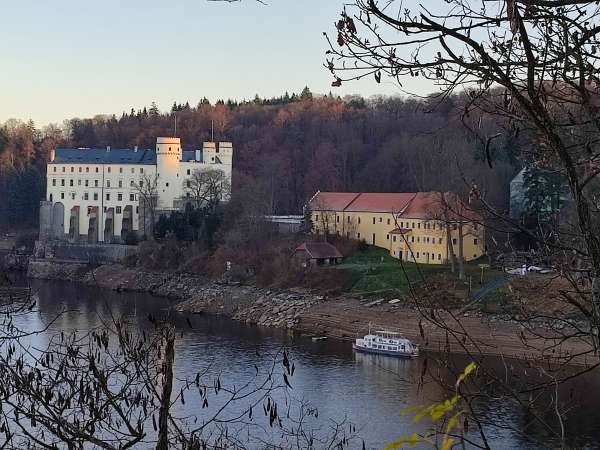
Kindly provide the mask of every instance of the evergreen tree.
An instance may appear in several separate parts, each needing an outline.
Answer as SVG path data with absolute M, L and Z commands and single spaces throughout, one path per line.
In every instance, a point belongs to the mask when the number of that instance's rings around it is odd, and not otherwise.
M 149 115 L 152 116 L 156 117 L 157 116 L 160 114 L 159 110 L 155 102 L 153 101 L 149 110 Z
M 313 99 L 313 95 L 308 86 L 305 86 L 300 95 L 300 100 L 311 100 Z

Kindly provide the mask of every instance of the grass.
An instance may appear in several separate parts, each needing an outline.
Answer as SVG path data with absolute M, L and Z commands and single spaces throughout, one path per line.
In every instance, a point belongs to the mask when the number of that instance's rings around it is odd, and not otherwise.
M 367 248 L 356 252 L 335 268 L 351 270 L 356 281 L 352 287 L 351 292 L 368 295 L 379 293 L 402 293 L 406 291 L 409 285 L 409 279 L 412 284 L 416 284 L 429 274 L 441 272 L 448 269 L 444 265 L 426 265 L 398 260 L 390 256 L 388 251 L 379 247 L 369 246 Z

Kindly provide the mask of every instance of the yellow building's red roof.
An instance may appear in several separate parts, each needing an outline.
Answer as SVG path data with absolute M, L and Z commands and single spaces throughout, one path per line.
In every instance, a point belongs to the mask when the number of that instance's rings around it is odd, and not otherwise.
M 449 192 L 379 193 L 318 192 L 309 202 L 309 207 L 314 211 L 363 212 L 394 213 L 399 217 L 421 219 L 441 219 L 450 220 L 467 219 L 477 221 L 481 220 L 481 216 L 461 200 L 456 194 Z

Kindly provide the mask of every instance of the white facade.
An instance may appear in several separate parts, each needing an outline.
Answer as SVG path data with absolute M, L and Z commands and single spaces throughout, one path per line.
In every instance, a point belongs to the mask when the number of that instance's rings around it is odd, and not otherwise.
M 155 150 L 124 149 L 57 149 L 47 167 L 47 189 L 46 200 L 52 204 L 50 219 L 41 220 L 42 225 L 49 220 L 56 222 L 57 211 L 64 209 L 64 222 L 62 226 L 65 236 L 75 240 L 86 239 L 91 242 L 101 241 L 118 242 L 126 231 L 139 231 L 139 183 L 157 176 L 158 210 L 170 210 L 175 208 L 175 201 L 185 196 L 184 186 L 186 180 L 196 170 L 221 169 L 231 181 L 233 151 L 231 143 L 204 143 L 202 150 L 182 151 L 180 139 L 172 137 L 158 137 Z

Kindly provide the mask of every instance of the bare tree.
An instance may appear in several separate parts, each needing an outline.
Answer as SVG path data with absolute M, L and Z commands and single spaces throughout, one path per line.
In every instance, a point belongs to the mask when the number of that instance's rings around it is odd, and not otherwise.
M 192 200 L 195 208 L 207 208 L 213 212 L 220 202 L 228 200 L 231 192 L 231 185 L 228 177 L 223 170 L 213 169 L 202 170 L 198 169 L 193 171 L 191 175 L 183 183 L 183 188 L 186 196 Z
M 529 344 L 539 337 L 539 356 L 555 351 L 557 365 L 548 371 L 537 365 L 546 380 L 532 386 L 525 383 L 517 387 L 487 371 L 485 376 L 495 380 L 508 399 L 519 402 L 524 392 L 537 393 L 549 388 L 553 393 L 553 411 L 560 426 L 553 428 L 540 415 L 533 418 L 555 433 L 563 446 L 567 446 L 562 420 L 567 411 L 561 410 L 557 386 L 574 375 L 565 375 L 565 365 L 573 361 L 574 355 L 556 351 L 556 342 L 583 343 L 577 354 L 591 357 L 582 373 L 598 367 L 600 324 L 600 236 L 598 218 L 598 176 L 600 172 L 600 96 L 599 26 L 600 8 L 596 2 L 576 0 L 521 0 L 475 1 L 455 0 L 410 6 L 401 1 L 354 0 L 342 13 L 336 25 L 336 37 L 330 38 L 326 66 L 334 76 L 334 86 L 364 77 L 373 77 L 378 84 L 385 76 L 395 80 L 402 88 L 414 79 L 424 80 L 438 88 L 427 100 L 431 107 L 454 94 L 465 99 L 461 119 L 477 139 L 489 167 L 493 169 L 493 154 L 499 152 L 498 141 L 519 138 L 525 149 L 522 163 L 551 170 L 566 178 L 573 201 L 574 225 L 547 233 L 528 230 L 511 223 L 503 212 L 492 207 L 484 192 L 471 185 L 471 190 L 499 231 L 518 230 L 528 234 L 538 244 L 538 253 L 556 267 L 571 287 L 560 291 L 564 299 L 563 314 L 533 308 L 525 299 L 519 305 L 517 319 L 523 327 L 523 341 Z M 425 309 L 423 318 L 445 331 L 474 358 L 481 354 L 482 343 L 473 342 L 455 314 L 450 311 L 433 319 Z M 565 312 L 577 310 L 577 325 Z M 541 320 L 548 324 L 543 334 L 538 330 Z M 484 449 L 490 447 L 480 427 Z M 481 124 L 486 121 L 494 122 L 494 130 Z
M 154 239 L 154 228 L 156 221 L 156 211 L 158 204 L 158 174 L 153 174 L 143 173 L 137 183 L 133 184 L 138 195 L 140 206 L 139 217 L 142 223 L 143 231 L 145 237 L 150 240 Z

